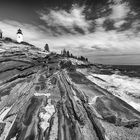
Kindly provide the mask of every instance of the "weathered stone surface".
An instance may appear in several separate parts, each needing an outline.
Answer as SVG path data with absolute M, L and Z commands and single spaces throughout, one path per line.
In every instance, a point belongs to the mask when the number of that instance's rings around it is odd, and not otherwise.
M 41 54 L 41 51 L 32 48 L 28 49 L 23 49 L 19 48 L 18 51 L 12 50 L 8 51 L 8 49 L 0 54 L 0 140 L 58 140 L 112 140 L 116 139 L 120 140 L 124 139 L 136 140 L 140 140 L 140 113 L 132 108 L 126 103 L 89 81 L 84 75 L 75 71 L 69 72 L 60 68 L 59 63 L 63 58 L 56 54 Z

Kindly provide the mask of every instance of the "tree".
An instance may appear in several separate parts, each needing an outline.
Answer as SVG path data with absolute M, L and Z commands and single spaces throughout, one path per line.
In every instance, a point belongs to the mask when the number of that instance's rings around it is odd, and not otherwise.
M 71 52 L 70 56 L 72 59 L 74 57 L 72 53 Z
M 88 58 L 86 58 L 87 63 L 88 62 Z
M 78 58 L 80 59 L 78 60 L 84 61 L 88 61 L 88 59 L 83 56 L 82 56 Z
M 64 48 L 63 52 L 63 56 L 66 56 L 67 54 L 66 50 Z
M 70 58 L 70 54 L 69 51 L 66 52 L 68 58 L 69 56 Z
M 49 45 L 47 43 L 44 48 L 46 52 L 47 51 L 50 52 L 49 47 Z

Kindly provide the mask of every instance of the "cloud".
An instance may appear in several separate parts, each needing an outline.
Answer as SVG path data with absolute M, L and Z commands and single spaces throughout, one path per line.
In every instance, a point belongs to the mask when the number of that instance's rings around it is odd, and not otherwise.
M 108 17 L 111 19 L 115 20 L 122 19 L 126 18 L 128 14 L 130 11 L 130 9 L 127 3 L 126 2 L 124 3 L 119 3 L 111 5 L 110 7 L 112 10 L 112 12 L 110 16 Z
M 138 19 L 134 21 L 131 26 L 132 27 L 132 31 L 136 33 L 136 34 L 139 33 L 140 29 L 140 19 Z
M 88 28 L 90 27 L 91 21 L 86 20 L 86 18 L 84 12 L 84 6 L 82 7 L 76 6 L 78 5 L 73 5 L 71 9 L 69 11 L 63 10 L 50 10 L 49 13 L 46 14 L 45 12 L 43 13 L 44 12 L 39 13 L 40 17 L 40 19 L 44 21 L 47 25 L 48 26 L 50 26 L 54 28 L 55 26 L 58 30 L 58 28 L 62 29 L 63 28 L 70 30 L 71 30 L 71 32 L 75 33 L 79 33 L 83 32 L 88 33 Z M 80 29 L 78 30 L 75 29 Z
M 96 27 L 96 31 L 104 31 L 103 25 L 105 21 L 107 18 L 106 17 L 103 17 L 95 19 Z
M 101 44 L 97 45 L 91 46 L 92 49 L 94 49 L 94 51 L 100 51 L 104 52 L 109 51 L 109 48 L 103 47 L 99 45 Z
M 126 20 L 125 20 L 128 16 L 128 15 L 131 11 L 131 10 L 128 3 L 126 2 L 122 2 L 122 0 L 118 1 L 116 1 L 114 0 L 114 4 L 111 4 L 110 7 L 112 11 L 113 12 L 109 15 L 109 19 L 114 20 L 114 27 L 119 28 L 125 23 L 126 23 Z
M 121 27 L 124 23 L 128 22 L 124 20 L 120 20 L 120 21 L 115 22 L 114 26 L 117 28 Z
M 107 31 L 110 30 L 114 30 L 116 28 L 121 28 L 121 26 L 125 24 L 126 23 L 127 23 L 126 19 L 128 18 L 129 14 L 134 14 L 132 15 L 137 14 L 133 11 L 131 11 L 129 4 L 126 2 L 121 1 L 123 0 L 110 0 L 108 6 L 109 7 L 105 7 L 107 8 L 103 10 L 108 11 L 110 11 L 109 14 L 104 13 L 101 17 L 95 20 L 97 25 L 98 29 L 102 29 L 103 31 L 104 27 Z
M 100 17 L 102 18 L 99 18 L 95 20 L 97 25 L 102 25 L 106 19 L 105 17 Z

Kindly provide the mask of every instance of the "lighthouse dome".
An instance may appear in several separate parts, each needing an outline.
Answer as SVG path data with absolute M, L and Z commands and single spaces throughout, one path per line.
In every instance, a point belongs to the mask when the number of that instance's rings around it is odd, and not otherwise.
M 22 30 L 20 29 L 18 29 L 17 34 L 22 34 Z

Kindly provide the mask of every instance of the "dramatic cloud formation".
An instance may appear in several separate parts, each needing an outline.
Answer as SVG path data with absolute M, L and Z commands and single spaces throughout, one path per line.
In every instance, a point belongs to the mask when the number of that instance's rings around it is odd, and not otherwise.
M 52 50 L 60 52 L 63 48 L 69 49 L 71 51 L 76 55 L 84 55 L 90 58 L 90 60 L 99 63 L 108 63 L 117 64 L 122 63 L 127 64 L 131 59 L 131 63 L 140 63 L 140 57 L 137 55 L 140 54 L 140 32 L 139 34 L 140 26 L 140 20 L 138 15 L 140 14 L 131 4 L 129 1 L 117 0 L 119 1 L 113 0 L 109 0 L 103 5 L 96 3 L 94 10 L 91 5 L 85 3 L 81 5 L 73 4 L 69 9 L 57 7 L 52 8 L 46 7 L 43 9 L 35 11 L 38 16 L 38 23 L 34 24 L 28 23 L 22 23 L 18 21 L 14 21 L 9 19 L 3 20 L 0 21 L 0 25 L 5 35 L 11 37 L 15 38 L 16 32 L 19 26 L 22 29 L 25 37 L 25 40 L 43 48 L 46 42 L 49 44 Z M 123 61 L 119 60 L 123 59 Z
M 85 17 L 85 14 L 83 12 L 85 7 L 84 6 L 82 7 L 76 6 L 78 5 L 73 5 L 71 9 L 69 10 L 71 11 L 59 10 L 50 10 L 48 14 L 45 14 L 45 11 L 44 13 L 40 13 L 40 19 L 44 21 L 50 28 L 50 26 L 52 27 L 56 27 L 57 29 L 61 29 L 62 27 L 68 30 L 69 30 L 69 32 L 77 33 L 76 27 L 77 28 L 78 28 L 82 30 L 86 33 L 88 33 L 88 29 L 90 26 L 90 21 L 87 21 Z

